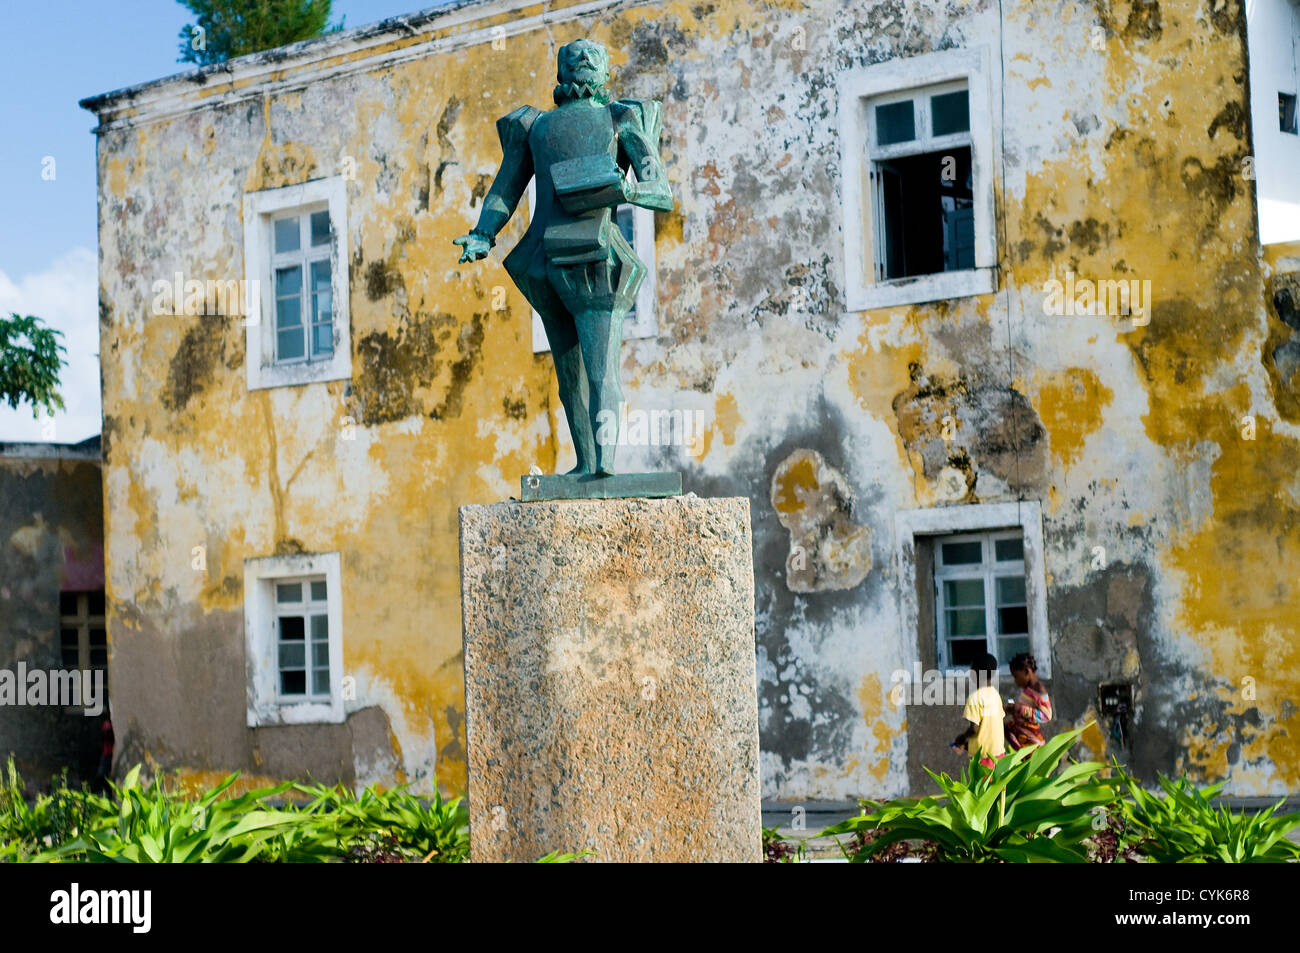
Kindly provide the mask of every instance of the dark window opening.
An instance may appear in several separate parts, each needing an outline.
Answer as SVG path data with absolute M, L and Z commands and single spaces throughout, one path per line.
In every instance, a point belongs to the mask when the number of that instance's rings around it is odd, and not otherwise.
M 883 278 L 887 280 L 974 268 L 974 216 L 971 147 L 965 146 L 880 162 L 875 166 L 883 209 Z
M 1279 93 L 1279 119 L 1281 132 L 1296 135 L 1297 131 L 1297 94 Z

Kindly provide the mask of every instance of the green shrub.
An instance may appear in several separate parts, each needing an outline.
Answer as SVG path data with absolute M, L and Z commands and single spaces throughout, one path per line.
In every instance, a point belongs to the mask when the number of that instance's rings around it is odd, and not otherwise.
M 140 783 L 140 765 L 131 770 L 121 785 L 111 785 L 112 797 L 70 790 L 63 784 L 29 804 L 11 758 L 7 777 L 0 785 L 0 861 L 97 862 L 269 862 L 390 861 L 461 862 L 468 856 L 468 815 L 461 800 L 436 796 L 427 803 L 402 789 L 380 793 L 371 786 L 359 795 L 344 788 L 286 783 L 225 798 L 238 773 L 196 798 L 168 788 L 159 776 L 146 786 Z M 284 801 L 300 794 L 304 802 Z
M 1126 826 L 1140 838 L 1136 846 L 1138 852 L 1156 862 L 1229 863 L 1278 862 L 1300 859 L 1300 846 L 1286 839 L 1286 835 L 1300 825 L 1300 813 L 1273 816 L 1285 800 L 1259 812 L 1234 812 L 1225 806 L 1215 807 L 1210 802 L 1223 788 L 1223 782 L 1198 789 L 1187 777 L 1174 782 L 1162 775 L 1158 779 L 1165 796 L 1150 792 L 1116 763 L 1117 784 L 1127 789 L 1129 797 L 1120 804 Z
M 341 785 L 333 787 L 297 784 L 292 789 L 311 799 L 300 811 L 315 818 L 328 829 L 340 854 L 359 860 L 414 860 L 439 863 L 465 862 L 469 850 L 468 813 L 461 797 L 445 801 L 438 792 L 428 804 L 400 788 L 381 793 L 372 785 L 357 795 Z
M 1079 729 L 1056 735 L 1044 745 L 1022 749 L 999 760 L 990 772 L 973 760 L 958 779 L 926 770 L 945 792 L 942 796 L 866 803 L 866 812 L 823 831 L 821 836 L 872 832 L 873 837 L 859 839 L 861 847 L 852 854 L 852 862 L 865 862 L 873 854 L 903 840 L 925 841 L 935 845 L 935 860 L 964 862 L 1011 861 L 1085 862 L 1088 858 L 1083 843 L 1093 832 L 1091 811 L 1114 801 L 1117 792 L 1097 776 L 1105 766 L 1097 762 L 1073 763 L 1056 773 L 1059 764 L 1084 730 Z
M 23 784 L 11 755 L 7 763 L 5 776 L 0 779 L 0 861 L 25 859 L 43 851 L 64 844 L 95 823 L 97 819 L 111 815 L 115 809 L 112 802 L 89 791 L 84 785 L 79 789 L 68 789 L 66 782 L 66 769 L 51 794 L 39 794 L 30 805 L 27 801 Z
M 195 801 L 165 789 L 161 778 L 156 776 L 148 787 L 140 785 L 140 765 L 135 766 L 120 785 L 112 785 L 116 808 L 112 814 L 100 814 L 76 837 L 31 858 L 36 861 L 143 862 L 247 862 L 260 859 L 304 861 L 329 859 L 326 838 L 304 830 L 304 817 L 294 811 L 266 810 L 261 801 L 284 792 L 290 784 L 253 791 L 232 799 L 221 797 L 239 775 L 233 774 Z M 277 837 L 291 832 L 309 835 L 277 841 Z

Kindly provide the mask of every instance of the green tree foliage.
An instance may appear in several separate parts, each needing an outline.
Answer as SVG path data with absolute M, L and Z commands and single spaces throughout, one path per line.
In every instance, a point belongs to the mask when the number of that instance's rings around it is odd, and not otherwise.
M 39 318 L 12 313 L 8 319 L 0 315 L 0 399 L 16 409 L 21 402 L 31 402 L 35 418 L 42 407 L 50 414 L 65 407 L 58 390 L 60 369 L 66 364 L 59 354 L 67 351 L 57 340 L 61 332 L 45 327 Z
M 177 0 L 195 15 L 197 23 L 182 27 L 179 62 L 193 63 L 202 66 L 308 39 L 341 29 L 344 21 L 331 26 L 328 22 L 333 0 Z

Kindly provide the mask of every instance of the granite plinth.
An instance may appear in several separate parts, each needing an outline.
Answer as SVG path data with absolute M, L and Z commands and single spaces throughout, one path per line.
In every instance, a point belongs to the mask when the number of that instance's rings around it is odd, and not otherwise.
M 593 851 L 592 861 L 762 861 L 752 553 L 748 500 L 688 498 L 519 502 L 460 508 L 460 531 L 471 855 L 473 861 L 533 861 L 552 851 Z

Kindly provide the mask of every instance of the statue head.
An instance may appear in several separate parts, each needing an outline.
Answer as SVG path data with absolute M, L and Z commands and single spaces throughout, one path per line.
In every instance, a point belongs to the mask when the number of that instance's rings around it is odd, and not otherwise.
M 607 87 L 609 80 L 609 57 L 603 46 L 588 39 L 580 39 L 560 47 L 557 59 L 557 85 L 554 92 L 555 101 L 559 104 L 582 98 L 591 98 L 603 104 L 612 99 Z

